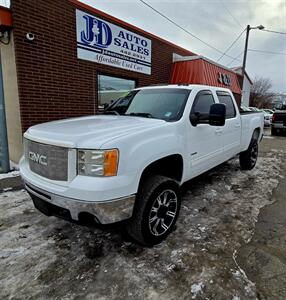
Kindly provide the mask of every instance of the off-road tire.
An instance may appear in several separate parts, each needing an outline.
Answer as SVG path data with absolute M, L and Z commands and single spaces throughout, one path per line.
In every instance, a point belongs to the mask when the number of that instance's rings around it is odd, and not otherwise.
M 253 138 L 251 141 L 249 146 L 247 150 L 243 152 L 241 152 L 239 156 L 240 166 L 242 170 L 250 170 L 254 168 L 256 164 L 258 156 L 258 140 Z
M 141 185 L 137 195 L 132 218 L 129 221 L 126 225 L 126 230 L 129 235 L 138 243 L 146 246 L 150 246 L 158 244 L 164 240 L 172 231 L 178 217 L 181 203 L 181 199 L 180 188 L 176 181 L 164 176 L 158 175 L 153 175 L 145 180 Z M 150 220 L 151 210 L 157 200 L 165 191 L 172 191 L 171 195 L 176 195 L 177 199 L 176 212 L 172 222 L 167 230 L 162 235 L 156 236 L 152 231 L 149 224 Z M 164 217 L 169 218 L 168 215 Z

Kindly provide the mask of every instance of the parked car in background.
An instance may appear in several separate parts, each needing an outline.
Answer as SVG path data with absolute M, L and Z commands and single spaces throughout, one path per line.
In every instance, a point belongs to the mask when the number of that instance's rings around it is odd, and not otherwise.
M 260 112 L 261 110 L 255 107 L 247 107 L 252 111 Z
M 256 107 L 248 107 L 248 109 L 250 109 L 252 111 L 258 112 L 262 112 L 264 115 L 264 126 L 266 127 L 271 125 L 272 114 L 267 111 L 264 109 L 260 109 Z
M 286 103 L 284 104 L 280 104 L 275 106 L 275 110 L 272 117 L 271 129 L 271 133 L 272 135 L 276 135 L 281 132 L 285 132 L 286 130 Z
M 249 107 L 241 105 L 240 107 L 240 111 L 244 111 L 243 112 L 247 111 L 251 111 L 253 110 L 249 109 Z
M 268 112 L 266 109 L 261 109 L 262 113 L 263 111 L 264 117 L 264 126 L 269 126 L 271 125 L 273 113 Z
M 106 115 L 100 115 L 69 119 L 40 124 L 29 128 L 24 135 L 25 153 L 20 163 L 21 174 L 27 190 L 31 196 L 36 208 L 48 216 L 52 215 L 69 220 L 83 221 L 92 220 L 96 223 L 107 224 L 124 220 L 127 231 L 134 240 L 145 245 L 158 244 L 171 233 L 179 213 L 181 202 L 180 186 L 185 182 L 201 174 L 239 154 L 240 165 L 243 170 L 251 170 L 255 166 L 258 155 L 258 146 L 263 134 L 263 114 L 253 112 L 240 112 L 230 89 L 199 85 L 171 85 L 164 86 L 137 88 L 105 110 Z
M 270 114 L 273 114 L 274 112 L 274 110 L 270 109 L 262 109 L 265 111 Z

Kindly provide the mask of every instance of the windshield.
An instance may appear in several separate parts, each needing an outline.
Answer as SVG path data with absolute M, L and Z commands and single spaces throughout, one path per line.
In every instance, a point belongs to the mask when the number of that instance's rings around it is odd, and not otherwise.
M 168 121 L 175 121 L 180 119 L 184 110 L 185 105 L 191 90 L 184 89 L 168 88 L 161 88 L 159 89 L 147 89 L 131 91 L 129 94 L 124 97 L 120 98 L 114 103 L 107 108 L 105 112 L 115 113 L 116 114 L 142 117 L 162 119 Z

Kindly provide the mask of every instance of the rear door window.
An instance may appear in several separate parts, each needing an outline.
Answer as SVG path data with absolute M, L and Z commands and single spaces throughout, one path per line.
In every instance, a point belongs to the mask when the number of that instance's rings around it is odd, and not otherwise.
M 228 119 L 236 117 L 236 112 L 232 97 L 231 97 L 229 93 L 220 91 L 216 93 L 219 100 L 219 102 L 226 105 L 226 119 Z

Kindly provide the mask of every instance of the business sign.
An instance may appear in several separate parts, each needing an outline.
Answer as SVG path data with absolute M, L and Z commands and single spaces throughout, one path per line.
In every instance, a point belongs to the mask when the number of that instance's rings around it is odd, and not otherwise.
M 218 72 L 218 79 L 219 83 L 229 86 L 231 85 L 231 79 L 229 75 L 224 73 Z
M 151 40 L 148 39 L 125 29 L 79 10 L 76 10 L 77 47 L 77 52 L 78 58 L 93 61 L 102 64 L 137 72 L 151 75 Z

